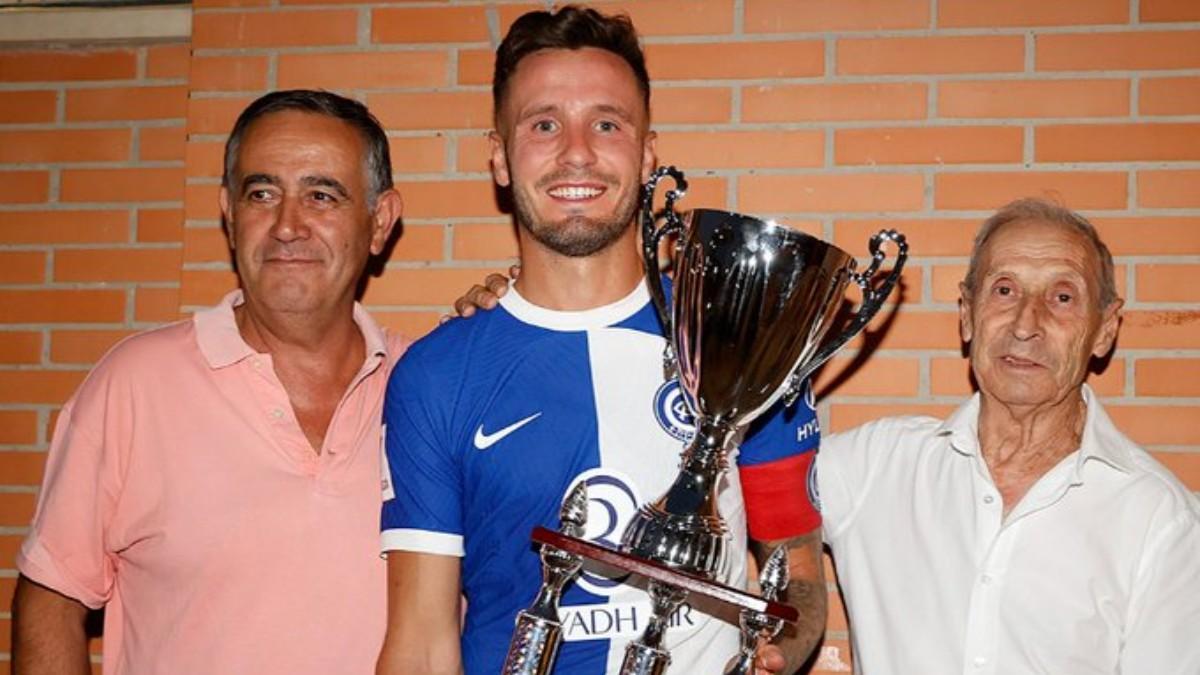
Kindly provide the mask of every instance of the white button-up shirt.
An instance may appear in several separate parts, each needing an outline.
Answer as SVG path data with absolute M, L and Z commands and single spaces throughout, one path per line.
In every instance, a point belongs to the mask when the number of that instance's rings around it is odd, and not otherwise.
M 980 404 L 977 394 L 945 421 L 920 417 L 887 418 L 826 438 L 818 457 L 818 481 L 826 540 L 831 546 L 849 614 L 856 672 L 871 675 L 934 675 L 957 672 L 973 675 L 1051 674 L 1200 675 L 1200 502 L 1166 469 L 1117 430 L 1087 386 L 1083 391 L 1088 411 L 1080 448 L 1043 476 L 1008 515 L 979 450 L 977 427 Z

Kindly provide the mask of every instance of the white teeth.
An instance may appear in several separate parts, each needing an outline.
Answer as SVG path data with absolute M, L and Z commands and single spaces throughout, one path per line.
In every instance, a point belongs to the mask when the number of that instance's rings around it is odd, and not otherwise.
M 555 198 L 568 199 L 585 199 L 592 198 L 601 194 L 602 190 L 596 188 L 571 186 L 569 187 L 562 187 L 551 190 L 549 194 Z

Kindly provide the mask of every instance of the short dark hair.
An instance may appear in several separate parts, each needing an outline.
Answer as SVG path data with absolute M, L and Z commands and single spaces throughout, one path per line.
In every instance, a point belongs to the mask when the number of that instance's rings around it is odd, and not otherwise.
M 650 103 L 650 83 L 644 55 L 638 42 L 638 37 L 631 20 L 625 15 L 607 16 L 593 9 L 568 5 L 554 11 L 532 11 L 518 17 L 497 49 L 493 79 L 494 116 L 498 118 L 507 90 L 508 82 L 522 59 L 532 53 L 546 49 L 562 49 L 575 50 L 587 47 L 603 49 L 619 56 L 632 68 L 648 114 Z
M 295 89 L 272 92 L 257 99 L 242 111 L 235 123 L 225 146 L 222 185 L 231 190 L 235 188 L 233 174 L 236 169 L 237 154 L 244 135 L 253 122 L 266 115 L 286 111 L 298 111 L 327 116 L 344 121 L 360 133 L 366 148 L 365 169 L 368 182 L 368 203 L 373 205 L 379 194 L 393 186 L 389 146 L 386 134 L 377 119 L 362 103 L 327 91 Z
M 988 241 L 1005 225 L 1017 222 L 1043 222 L 1066 227 L 1082 236 L 1092 248 L 1098 259 L 1100 272 L 1098 301 L 1101 309 L 1107 308 L 1118 297 L 1115 285 L 1114 263 L 1111 253 L 1090 221 L 1083 216 L 1063 206 L 1042 198 L 1030 197 L 1016 200 L 1007 204 L 982 223 L 975 238 L 967 272 L 963 282 L 968 296 L 974 295 L 978 282 L 978 261 Z

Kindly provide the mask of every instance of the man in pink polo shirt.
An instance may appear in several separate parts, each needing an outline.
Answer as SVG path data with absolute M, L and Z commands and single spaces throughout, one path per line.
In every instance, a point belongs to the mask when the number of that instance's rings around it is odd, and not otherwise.
M 14 603 L 15 673 L 89 673 L 85 621 L 88 609 L 105 607 L 104 672 L 108 674 L 371 673 L 385 626 L 385 565 L 378 555 L 381 407 L 388 371 L 406 344 L 384 333 L 354 299 L 369 256 L 382 252 L 402 207 L 393 186 L 386 135 L 362 104 L 325 92 L 291 91 L 265 95 L 242 112 L 227 143 L 220 201 L 242 288 L 191 319 L 133 336 L 110 350 L 62 410 L 53 438 L 37 514 L 17 560 L 21 574 Z

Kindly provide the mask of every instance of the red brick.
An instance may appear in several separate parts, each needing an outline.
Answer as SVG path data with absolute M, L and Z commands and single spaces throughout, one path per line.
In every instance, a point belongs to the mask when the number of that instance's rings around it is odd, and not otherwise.
M 1200 6 L 1191 0 L 1139 0 L 1139 19 L 1143 22 L 1189 22 L 1200 21 Z
M 1200 114 L 1200 77 L 1172 77 L 1144 78 L 1139 82 L 1139 112 L 1143 115 L 1181 115 Z
M 223 170 L 224 150 L 224 142 L 218 141 L 200 141 L 192 138 L 186 145 L 185 154 L 185 160 L 188 177 L 215 178 L 220 178 Z
M 181 125 L 164 127 L 143 127 L 139 133 L 139 151 L 140 159 L 154 161 L 180 161 L 184 159 L 187 139 L 185 127 Z
M 130 87 L 68 90 L 66 102 L 66 120 L 71 121 L 99 121 L 184 118 L 187 112 L 187 88 L 183 86 L 167 86 L 163 87 Z
M 267 88 L 267 78 L 268 56 L 221 56 L 197 56 L 192 61 L 189 82 L 191 89 L 201 91 L 229 91 L 262 90 Z
M 1193 452 L 1153 452 L 1154 457 L 1180 479 L 1185 486 L 1194 492 L 1200 490 L 1200 453 Z
M 705 88 L 691 87 L 654 87 L 652 91 L 651 105 L 652 119 L 655 124 L 688 124 L 725 123 L 731 121 L 732 109 L 732 90 L 724 87 Z
M 837 73 L 842 74 L 915 74 L 1015 72 L 1024 70 L 1024 37 L 1016 35 L 968 36 L 902 37 L 890 38 L 840 38 L 837 42 Z
M 0 363 L 7 364 L 35 364 L 41 362 L 42 336 L 41 332 L 25 331 L 13 331 L 5 330 L 0 332 Z M 0 253 L 0 262 L 5 257 Z
M 746 0 L 744 25 L 747 32 L 787 32 L 877 30 L 929 27 L 930 22 L 929 2 L 923 0 L 810 0 L 799 8 L 793 0 Z
M 915 396 L 918 392 L 920 377 L 920 362 L 913 358 L 898 358 L 874 357 L 855 364 L 855 357 L 841 356 L 832 359 L 820 370 L 814 386 L 825 396 Z
M 245 7 L 258 7 L 271 5 L 271 0 L 194 0 L 193 5 L 197 8 L 222 8 Z
M 824 152 L 824 133 L 820 131 L 682 131 L 680 132 L 660 132 L 657 143 L 657 153 L 661 164 L 673 164 L 689 171 L 718 168 L 818 167 L 822 165 Z
M 464 129 L 469 128 L 486 129 L 492 127 L 492 104 L 490 92 L 463 92 L 390 93 L 369 95 L 368 106 L 388 129 Z
M 439 173 L 447 170 L 446 164 L 445 135 L 433 136 L 394 136 L 389 138 L 390 150 L 394 174 L 414 173 Z
M 497 260 L 515 258 L 518 254 L 518 248 L 515 228 L 511 222 L 503 223 L 470 223 L 456 224 L 453 228 L 453 250 L 452 255 L 455 260 Z
M 56 118 L 57 100 L 57 91 L 6 91 L 0 93 L 0 124 L 53 122 Z
M 405 200 L 405 216 L 411 218 L 472 217 L 498 216 L 499 212 L 491 180 L 456 180 L 454 181 L 434 181 L 404 182 L 396 184 Z
M 23 535 L 0 535 L 0 567 L 7 568 L 15 568 L 15 564 L 16 555 L 24 539 Z M 5 662 L 0 672 L 9 675 L 8 667 L 9 663 Z M 0 630 L 11 633 L 10 629 L 6 626 L 0 626 Z M 9 625 L 10 621 L 4 621 L 4 623 Z
M 54 210 L 50 211 L 20 211 L 0 212 L 0 244 L 110 243 L 127 240 L 129 235 L 129 215 L 127 210 Z
M 746 175 L 739 179 L 738 208 L 750 212 L 892 211 L 916 210 L 922 208 L 924 179 L 918 174 L 871 174 Z
M 164 299 L 160 300 L 164 310 L 169 309 L 175 311 L 181 306 L 207 306 L 215 304 L 227 293 L 237 287 L 238 283 L 237 278 L 232 269 L 208 269 L 204 270 L 184 270 L 182 274 L 181 285 L 178 293 L 171 304 Z
M 1037 161 L 1053 162 L 1096 161 L 1200 160 L 1200 124 L 1181 124 L 1151 123 L 1143 124 L 1057 125 L 1037 127 L 1034 132 L 1035 157 Z
M 200 48 L 296 47 L 355 44 L 357 38 L 357 12 L 353 10 L 329 10 L 291 11 L 274 10 L 268 11 L 226 12 L 217 13 L 197 12 L 193 18 L 193 47 Z
M 1129 81 L 1125 79 L 1097 79 L 1091 80 L 989 81 L 956 81 L 940 83 L 938 93 L 938 116 L 954 118 L 1033 118 L 1126 116 L 1130 109 Z
M 444 243 L 446 227 L 440 224 L 434 225 L 404 225 L 396 245 L 390 256 L 389 261 L 440 261 L 445 258 L 444 249 Z
M 485 9 L 481 6 L 469 7 L 390 7 L 373 9 L 371 15 L 371 41 L 377 43 L 481 42 L 489 40 Z
M 190 44 L 169 44 L 147 47 L 146 75 L 150 78 L 179 79 L 188 78 L 191 53 Z
M 438 325 L 442 313 L 435 311 L 398 311 L 394 312 L 382 311 L 368 306 L 374 318 L 381 326 L 413 339 L 422 337 Z
M 236 119 L 243 109 L 252 101 L 254 97 L 222 97 L 200 99 L 192 98 L 189 102 L 187 129 L 189 134 L 227 134 L 231 129 Z
M 958 406 L 946 404 L 925 404 L 912 402 L 881 404 L 860 404 L 836 402 L 829 406 L 829 429 L 822 429 L 826 433 L 844 431 L 853 427 L 884 417 L 907 415 L 922 415 L 941 419 L 947 417 Z
M 955 27 L 1045 26 L 1080 26 L 1094 24 L 1125 24 L 1128 19 L 1128 3 L 1124 0 L 1057 0 L 1051 3 L 1038 0 L 1008 0 L 1002 3 L 979 2 L 972 0 L 939 0 L 937 23 L 940 28 Z
M 724 34 L 732 32 L 735 9 L 733 0 L 710 0 L 702 3 L 691 0 L 642 0 L 624 1 L 596 0 L 586 4 L 608 14 L 624 14 L 629 15 L 641 36 L 682 35 L 703 35 Z M 541 5 L 499 5 L 501 34 L 505 33 L 518 16 L 532 9 L 545 9 Z
M 192 184 L 185 187 L 185 221 L 209 220 L 216 221 L 221 217 L 218 200 L 220 188 L 219 184 Z
M 918 311 L 911 305 L 902 305 L 897 309 L 885 308 L 869 323 L 865 336 L 859 336 L 847 344 L 851 348 L 860 348 L 866 339 L 876 343 L 879 349 L 925 349 L 956 350 L 961 348 L 961 342 L 958 332 L 958 317 L 956 311 Z
M 460 268 L 388 269 L 384 275 L 372 279 L 363 299 L 364 304 L 428 306 L 448 306 L 464 292 L 492 272 L 502 271 L 503 267 L 481 267 L 477 268 Z
M 110 323 L 123 321 L 125 304 L 124 290 L 59 290 L 39 289 L 35 290 L 0 290 L 0 323 Z
M 490 172 L 490 144 L 484 132 L 469 132 L 458 136 L 455 163 L 455 168 L 459 173 L 482 172 Z
M 55 282 L 97 282 L 177 281 L 181 260 L 181 248 L 152 248 L 148 249 L 101 249 L 83 250 L 67 249 L 56 251 Z
M 1189 255 L 1200 254 L 1200 218 L 1176 217 L 1131 217 L 1093 218 L 1093 223 L 1114 255 L 1158 255 L 1162 254 Z
M 4 481 L 6 485 L 38 486 L 41 481 L 43 468 L 46 457 L 46 452 L 18 452 L 6 451 L 0 453 L 0 475 L 5 476 Z
M 49 193 L 49 173 L 45 171 L 0 171 L 0 203 L 33 203 L 47 201 Z
M 917 83 L 853 83 L 849 84 L 820 84 L 747 87 L 743 89 L 743 120 L 747 122 L 781 122 L 827 120 L 882 120 L 921 119 L 926 116 L 926 85 Z
M 137 241 L 142 242 L 165 243 L 176 243 L 182 240 L 183 215 L 180 209 L 139 209 L 137 217 Z
M 1200 348 L 1200 311 L 1184 310 L 1125 310 L 1118 342 L 1122 348 L 1136 349 L 1193 349 Z
M 1192 282 L 1200 276 L 1200 265 L 1192 264 L 1141 263 L 1137 267 L 1136 277 L 1137 281 L 1137 301 L 1144 302 L 1200 303 L 1200 288 Z
M 1152 406 L 1108 405 L 1106 409 L 1115 424 L 1121 431 L 1135 442 L 1144 445 L 1175 445 L 1200 444 L 1200 426 L 1194 422 L 1200 415 L 1200 407 L 1190 406 Z
M 438 87 L 446 84 L 448 57 L 444 51 L 377 51 L 375 52 L 296 54 L 279 54 L 277 85 L 280 89 L 295 88 L 315 88 L 338 89 L 422 87 Z
M 1200 67 L 1200 31 L 1144 32 L 1060 34 L 1045 34 L 1037 36 L 1036 49 L 1036 70 L 1061 71 L 1151 70 L 1195 68 Z
M 463 85 L 491 85 L 494 67 L 494 51 L 490 49 L 465 49 L 458 49 L 458 65 L 456 79 L 456 84 Z M 654 45 L 646 45 L 644 48 L 648 49 Z M 652 81 L 656 78 L 652 77 Z
M 1175 208 L 1200 207 L 1200 170 L 1173 170 L 1155 171 L 1138 171 L 1137 181 L 1139 205 L 1147 207 Z
M 83 370 L 0 370 L 0 403 L 44 404 L 60 404 L 65 402 L 83 380 L 87 373 Z
M 180 289 L 172 288 L 160 288 L 140 287 L 136 290 L 134 314 L 135 321 L 142 322 L 163 323 L 177 320 L 183 317 L 180 311 Z M 210 304 L 215 304 L 219 297 Z
M 1136 395 L 1143 397 L 1200 397 L 1200 359 L 1176 358 L 1139 358 L 1135 364 Z
M 645 51 L 652 81 L 688 79 L 750 79 L 788 77 L 810 77 L 823 75 L 824 69 L 824 42 L 816 40 L 800 41 L 695 43 L 689 44 L 649 44 Z
M 0 250 L 0 284 L 35 284 L 44 282 L 46 278 L 46 254 L 41 251 L 8 251 Z
M 130 159 L 131 132 L 127 129 L 54 129 L 52 130 L 0 131 L 0 163 L 35 163 L 109 161 L 124 161 Z
M 957 126 L 932 128 L 842 129 L 834 131 L 835 163 L 840 164 L 930 164 L 969 163 L 1014 163 L 1022 160 L 1024 132 L 1020 127 L 972 127 Z
M 912 256 L 964 256 L 969 255 L 980 221 L 972 219 L 924 218 L 920 219 L 873 219 L 835 220 L 833 243 L 854 255 L 862 255 L 870 238 L 882 229 L 894 229 L 906 235 Z
M 185 263 L 201 263 L 214 262 L 229 263 L 231 256 L 227 238 L 222 227 L 190 227 L 183 230 L 183 259 Z
M 177 201 L 183 198 L 184 173 L 182 168 L 131 168 L 127 169 L 86 169 L 64 170 L 61 175 L 61 200 L 65 202 L 100 202 L 153 201 Z
M 934 176 L 934 206 L 939 209 L 994 209 L 1018 198 L 1029 196 L 1044 196 L 1063 203 L 1071 209 L 1114 209 L 1125 208 L 1127 204 L 1127 178 L 1123 172 L 1067 172 L 1022 171 L 1016 172 L 962 173 L 942 173 Z
M 0 82 L 75 81 L 117 80 L 134 78 L 136 74 L 136 53 L 129 49 L 114 50 L 60 51 L 56 50 L 0 52 Z
M 11 444 L 34 444 L 37 440 L 37 412 L 32 410 L 0 410 L 0 443 Z
M 0 526 L 9 527 L 27 527 L 32 519 L 36 503 L 36 495 L 29 493 L 0 493 Z M 9 593 L 3 597 L 12 597 Z
M 51 349 L 50 353 L 51 361 L 58 364 L 93 364 L 120 340 L 132 334 L 135 331 L 123 330 L 60 330 L 52 332 L 50 341 Z

